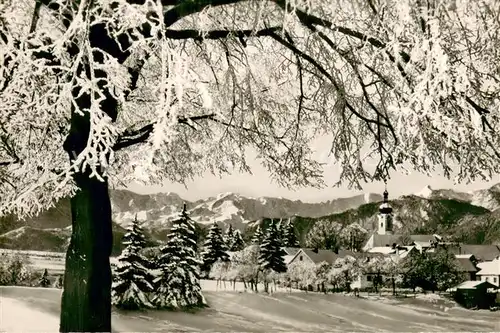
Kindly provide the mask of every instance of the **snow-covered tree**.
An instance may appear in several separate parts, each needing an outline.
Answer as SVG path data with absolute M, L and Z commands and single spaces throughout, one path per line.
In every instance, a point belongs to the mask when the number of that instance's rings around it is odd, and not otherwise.
M 276 223 L 271 223 L 266 230 L 266 234 L 260 248 L 259 263 L 263 270 L 271 270 L 275 272 L 280 273 L 286 272 L 287 267 L 284 261 L 284 257 L 286 253 L 282 248 L 281 243 L 279 239 L 278 231 Z
M 328 281 L 328 274 L 331 268 L 331 266 L 328 262 L 324 261 L 317 264 L 316 263 L 315 276 L 315 284 L 324 292 L 326 292 L 326 288 L 325 286 Z
M 439 249 L 434 252 L 425 252 L 419 255 L 415 255 L 408 258 L 402 262 L 401 270 L 403 278 L 403 282 L 406 286 L 414 289 L 417 287 L 434 292 L 437 291 L 443 291 L 462 282 L 464 277 L 459 268 L 458 263 L 453 253 L 450 252 L 445 249 Z
M 224 239 L 221 229 L 215 221 L 210 228 L 207 237 L 205 241 L 203 250 L 202 255 L 202 271 L 207 273 L 210 272 L 211 267 L 215 262 L 219 261 L 229 261 L 228 248 Z
M 305 240 L 307 248 L 308 247 L 321 249 L 334 250 L 334 251 L 339 249 L 341 244 L 340 235 L 343 226 L 339 223 L 326 220 L 318 220 L 312 227 L 308 232 Z
M 282 218 L 280 218 L 279 221 L 275 222 L 272 220 L 271 219 L 271 223 L 275 223 L 277 231 L 277 233 L 279 240 L 283 247 L 283 238 L 284 234 L 285 226 L 283 222 Z
M 327 134 L 335 144 L 328 153 L 340 167 L 339 181 L 358 187 L 365 182 L 387 178 L 389 171 L 409 167 L 429 175 L 437 164 L 446 176 L 462 181 L 491 176 L 500 171 L 498 116 L 495 112 L 499 102 L 497 50 L 500 6 L 496 0 L 472 0 L 424 3 L 419 0 L 355 1 L 347 0 L 292 1 L 144 0 L 91 1 L 42 0 L 38 1 L 3 1 L 0 5 L 0 117 L 2 121 L 0 159 L 2 177 L 0 211 L 22 214 L 35 213 L 62 197 L 71 196 L 73 233 L 67 255 L 61 316 L 61 331 L 109 331 L 111 327 L 110 287 L 111 217 L 108 183 L 126 183 L 135 180 L 150 184 L 166 179 L 183 182 L 205 171 L 224 174 L 236 168 L 247 172 L 246 147 L 252 147 L 276 181 L 292 186 L 321 185 L 322 164 L 314 160 L 309 141 Z
M 237 277 L 243 281 L 246 288 L 248 282 L 252 290 L 257 291 L 257 287 L 259 280 L 261 269 L 259 262 L 259 245 L 251 245 L 246 247 L 241 251 L 235 253 L 232 259 L 232 266 L 236 267 L 237 273 Z
M 298 288 L 306 289 L 307 290 L 309 286 L 313 286 L 316 282 L 316 266 L 314 263 L 307 261 L 295 261 L 290 264 L 288 268 L 287 274 L 291 282 L 296 284 Z
M 350 256 L 344 256 L 346 257 L 337 258 L 333 264 L 332 267 L 333 272 L 332 272 L 331 276 L 337 276 L 339 285 L 341 287 L 349 292 L 350 292 L 351 288 L 351 283 L 358 277 L 361 272 L 358 261 L 354 257 Z
M 245 244 L 241 233 L 240 230 L 235 230 L 233 238 L 232 246 L 230 249 L 230 251 L 242 251 L 245 246 Z
M 364 245 L 367 239 L 368 232 L 358 223 L 352 223 L 343 228 L 340 233 L 341 244 L 347 249 L 353 251 L 360 251 Z
M 370 274 L 372 278 L 372 283 L 375 293 L 382 287 L 384 281 L 383 279 L 384 273 L 385 275 L 386 263 L 385 258 L 373 257 L 375 258 L 369 258 L 369 260 L 362 263 L 361 265 L 361 269 L 364 274 Z
M 288 221 L 285 225 L 284 227 L 283 238 L 283 246 L 288 247 L 300 247 L 299 242 L 296 234 L 294 225 L 290 218 Z
M 402 265 L 403 267 L 402 260 L 397 256 L 390 256 L 385 258 L 384 271 L 390 283 L 392 289 L 393 295 L 396 295 L 396 285 L 402 283 L 403 279 L 402 272 Z
M 260 224 L 257 226 L 252 238 L 252 244 L 256 245 L 260 245 L 262 242 L 264 238 L 264 233 L 262 229 Z
M 230 249 L 234 246 L 233 245 L 235 235 L 235 231 L 231 224 L 230 224 L 225 233 L 224 238 L 227 248 Z
M 125 247 L 119 257 L 112 286 L 112 303 L 119 308 L 129 310 L 137 310 L 143 308 L 149 308 L 153 306 L 148 299 L 148 295 L 154 289 L 151 283 L 152 279 L 151 274 L 148 268 L 148 260 L 140 253 L 145 245 L 145 238 L 142 230 L 136 217 L 129 225 L 126 233 L 123 238 L 123 244 Z
M 159 274 L 155 281 L 155 292 L 152 301 L 156 307 L 161 308 L 175 309 L 180 308 L 202 307 L 207 304 L 201 290 L 200 281 L 200 268 L 201 262 L 196 258 L 197 254 L 197 247 L 194 222 L 189 218 L 185 203 L 183 209 L 179 214 L 178 218 L 172 221 L 172 227 L 169 233 L 167 243 L 160 248 L 161 254 L 157 264 Z
M 50 286 L 50 281 L 48 277 L 48 273 L 47 269 L 45 269 L 42 275 L 42 276 L 39 281 L 38 285 L 45 288 Z
M 63 287 L 63 278 L 61 275 L 59 276 L 58 277 L 54 283 L 54 288 L 62 289 Z
M 228 273 L 230 272 L 232 263 L 229 261 L 224 261 L 218 260 L 212 265 L 209 273 L 209 277 L 214 280 L 215 280 L 217 284 L 217 289 L 220 285 L 221 281 L 225 281 L 229 279 Z

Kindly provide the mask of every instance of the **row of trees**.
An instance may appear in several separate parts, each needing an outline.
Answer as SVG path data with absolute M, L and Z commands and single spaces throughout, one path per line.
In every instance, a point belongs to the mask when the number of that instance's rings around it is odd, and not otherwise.
M 299 241 L 296 234 L 294 225 L 291 219 L 288 219 L 285 224 L 281 218 L 278 222 L 271 220 L 270 225 L 266 228 L 261 227 L 261 223 L 257 226 L 252 238 L 252 244 L 260 245 L 264 240 L 266 235 L 267 229 L 271 227 L 276 229 L 275 232 L 277 241 L 284 247 L 299 247 Z
M 125 247 L 118 259 L 112 291 L 113 304 L 123 309 L 158 308 L 178 308 L 201 307 L 206 305 L 200 286 L 200 273 L 204 272 L 211 277 L 220 278 L 220 273 L 216 273 L 222 269 L 227 270 L 235 263 L 246 272 L 239 275 L 242 281 L 248 281 L 256 290 L 260 274 L 264 272 L 279 274 L 286 272 L 287 268 L 284 261 L 285 252 L 282 250 L 280 234 L 277 224 L 273 223 L 267 228 L 261 245 L 244 248 L 240 245 L 231 261 L 228 251 L 228 240 L 232 240 L 230 244 L 234 249 L 235 244 L 240 243 L 238 233 L 229 228 L 225 236 L 219 226 L 215 222 L 211 227 L 204 245 L 203 251 L 198 251 L 194 226 L 194 222 L 190 219 L 184 206 L 180 216 L 174 221 L 168 237 L 167 243 L 161 247 L 158 253 L 149 258 L 144 255 L 145 239 L 141 228 L 136 218 L 129 227 L 123 242 Z
M 234 286 L 236 281 L 244 282 L 245 288 L 249 287 L 253 290 L 257 291 L 259 282 L 263 282 L 265 291 L 269 291 L 269 283 L 280 281 L 282 276 L 286 273 L 287 269 L 284 259 L 286 253 L 283 249 L 283 233 L 279 223 L 271 222 L 264 232 L 258 226 L 256 234 L 261 239 L 254 237 L 254 241 L 258 240 L 261 244 L 253 244 L 233 254 L 232 260 L 218 259 L 212 266 L 208 276 L 218 281 L 232 281 Z
M 219 262 L 214 265 L 210 273 L 211 277 L 221 281 L 243 281 L 246 287 L 249 282 L 251 288 L 255 290 L 254 283 L 259 281 L 266 282 L 278 282 L 287 286 L 307 290 L 314 289 L 326 292 L 330 290 L 337 291 L 351 291 L 351 284 L 361 275 L 369 276 L 373 291 L 377 292 L 383 287 L 390 287 L 395 295 L 398 287 L 414 289 L 419 288 L 430 291 L 443 291 L 463 281 L 464 277 L 460 271 L 453 255 L 443 249 L 434 253 L 414 254 L 402 260 L 394 256 L 356 257 L 348 256 L 339 258 L 333 263 L 322 262 L 317 264 L 307 261 L 295 261 L 288 266 L 288 270 L 280 272 L 272 270 L 263 270 L 258 260 L 259 246 L 250 246 L 235 255 L 230 263 Z
M 341 248 L 344 248 L 353 251 L 360 251 L 366 241 L 369 232 L 358 223 L 354 223 L 344 226 L 337 222 L 324 219 L 316 222 L 308 232 L 305 239 L 305 243 L 307 247 L 314 248 L 331 250 L 335 251 Z

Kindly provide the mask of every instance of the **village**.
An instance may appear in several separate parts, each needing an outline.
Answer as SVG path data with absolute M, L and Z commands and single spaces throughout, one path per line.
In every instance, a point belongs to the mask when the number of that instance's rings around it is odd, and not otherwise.
M 464 307 L 476 309 L 480 308 L 496 310 L 500 302 L 500 246 L 493 244 L 489 245 L 465 244 L 447 241 L 445 236 L 435 234 L 429 235 L 406 235 L 393 233 L 393 210 L 388 200 L 387 189 L 379 209 L 377 229 L 368 239 L 360 251 L 349 249 L 328 250 L 315 248 L 283 247 L 284 261 L 287 267 L 285 276 L 261 277 L 265 280 L 279 281 L 292 288 L 321 292 L 341 291 L 357 295 L 361 292 L 379 292 L 383 289 L 389 289 L 394 296 L 398 289 L 412 289 L 413 295 L 417 289 L 421 292 L 445 292 Z M 238 272 L 231 272 L 230 265 L 218 266 L 209 276 L 219 280 L 234 280 L 239 276 Z M 235 252 L 230 252 L 232 258 Z
M 203 246 L 194 255 L 201 265 L 196 269 L 205 287 L 209 281 L 214 281 L 217 289 L 270 293 L 297 290 L 322 293 L 343 293 L 347 295 L 358 296 L 372 293 L 391 297 L 431 293 L 444 294 L 465 308 L 497 310 L 500 300 L 500 246 L 469 244 L 446 241 L 446 235 L 404 235 L 393 232 L 394 213 L 385 190 L 377 218 L 377 227 L 360 248 L 340 248 L 333 250 L 299 247 L 293 223 L 272 223 L 265 229 L 258 226 L 250 243 L 246 246 L 239 230 L 227 229 L 225 234 L 216 222 L 211 226 Z M 2 285 L 21 285 L 63 288 L 64 253 L 19 251 L 2 249 Z M 131 225 L 123 241 L 127 246 L 120 256 L 110 258 L 115 283 L 122 275 L 125 285 L 138 283 L 129 277 L 128 263 L 133 266 L 140 259 L 144 269 L 152 272 L 153 278 L 149 280 L 151 285 L 157 284 L 154 279 L 162 274 L 161 258 L 169 244 L 152 248 L 144 247 L 140 224 L 136 218 Z M 139 302 L 135 307 L 140 308 L 145 305 Z M 183 213 L 187 222 L 188 218 L 184 207 Z M 149 273 L 142 272 L 146 281 Z M 170 235 L 168 239 L 174 239 L 176 235 Z M 145 294 L 153 292 L 146 289 Z M 16 257 L 22 259 L 11 261 Z

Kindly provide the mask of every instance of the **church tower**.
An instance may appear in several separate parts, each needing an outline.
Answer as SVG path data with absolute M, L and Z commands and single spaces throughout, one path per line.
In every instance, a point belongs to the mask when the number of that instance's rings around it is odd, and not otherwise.
M 388 235 L 392 234 L 393 228 L 393 213 L 392 215 L 393 210 L 388 201 L 388 192 L 386 188 L 383 194 L 383 203 L 379 206 L 378 223 L 378 235 Z

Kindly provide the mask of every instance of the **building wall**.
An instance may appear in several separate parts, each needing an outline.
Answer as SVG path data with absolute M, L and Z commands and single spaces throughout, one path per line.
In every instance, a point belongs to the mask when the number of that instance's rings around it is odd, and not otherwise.
M 357 279 L 352 282 L 351 285 L 351 289 L 356 289 L 354 288 L 360 289 L 371 288 L 373 285 L 371 281 L 368 281 L 368 276 L 364 274 L 360 274 Z
M 488 282 L 497 286 L 500 286 L 500 275 L 480 275 L 480 280 Z
M 294 262 L 298 262 L 303 261 L 307 263 L 314 263 L 309 256 L 304 253 L 303 251 L 299 251 L 293 259 L 287 264 L 289 265 Z

